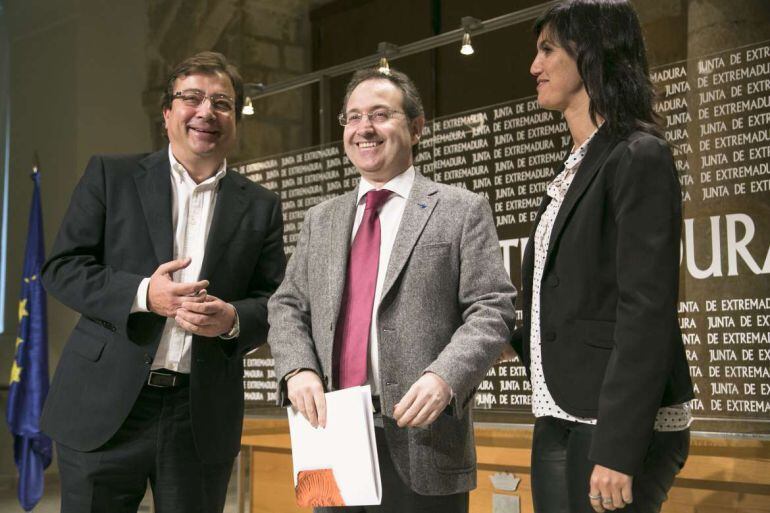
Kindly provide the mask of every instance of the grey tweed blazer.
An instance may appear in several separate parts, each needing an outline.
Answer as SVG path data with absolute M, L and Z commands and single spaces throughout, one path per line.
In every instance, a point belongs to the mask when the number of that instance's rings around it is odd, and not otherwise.
M 433 496 L 467 491 L 476 486 L 476 462 L 472 421 L 469 407 L 476 388 L 509 339 L 515 325 L 514 304 L 516 292 L 504 268 L 491 210 L 486 198 L 455 187 L 434 183 L 418 173 L 403 214 L 389 262 L 378 315 L 381 402 L 387 442 L 393 461 L 404 482 L 416 492 Z M 351 232 L 355 215 L 357 194 L 355 190 L 312 207 L 307 213 L 294 254 L 290 260 L 285 279 L 269 302 L 270 343 L 279 384 L 279 404 L 288 405 L 282 378 L 297 367 L 316 370 L 330 391 L 332 381 L 332 355 L 335 327 L 342 299 Z M 452 388 L 454 396 L 451 406 L 428 429 L 398 428 L 392 417 L 393 407 L 426 370 L 440 375 Z

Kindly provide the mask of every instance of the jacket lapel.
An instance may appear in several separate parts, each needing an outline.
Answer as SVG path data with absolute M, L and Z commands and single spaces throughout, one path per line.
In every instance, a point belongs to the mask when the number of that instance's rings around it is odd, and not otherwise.
M 172 206 L 170 174 L 170 165 L 168 155 L 168 148 L 164 149 L 147 156 L 138 163 L 142 168 L 134 177 L 155 255 L 160 265 L 173 259 L 173 232 L 171 212 Z
M 336 320 L 339 314 L 346 277 L 351 236 L 357 206 L 356 202 L 358 187 L 341 197 L 335 204 L 331 213 L 330 227 L 330 240 L 328 265 L 329 289 L 328 293 L 332 310 L 332 319 Z
M 566 221 L 605 160 L 608 153 L 613 146 L 613 140 L 602 126 L 589 145 L 588 151 L 580 164 L 556 217 L 549 240 L 549 248 L 544 268 L 547 268 L 556 247 L 557 242 L 564 228 Z M 541 214 L 544 208 L 541 204 Z
M 233 176 L 234 170 L 228 170 L 226 174 L 219 182 L 216 203 L 214 213 L 209 231 L 199 279 L 206 279 L 211 275 L 219 259 L 226 250 L 228 241 L 232 238 L 239 226 L 240 222 L 248 207 L 247 195 L 244 184 L 238 184 Z
M 438 201 L 438 189 L 435 183 L 416 172 L 414 183 L 405 207 L 392 250 L 385 277 L 381 298 L 385 298 L 402 271 L 413 249 Z

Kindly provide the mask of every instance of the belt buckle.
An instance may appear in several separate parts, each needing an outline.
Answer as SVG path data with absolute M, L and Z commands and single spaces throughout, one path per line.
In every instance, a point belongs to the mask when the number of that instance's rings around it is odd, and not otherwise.
M 158 388 L 166 388 L 175 386 L 177 376 L 159 372 L 155 371 L 150 371 L 146 385 Z M 161 383 L 153 382 L 153 378 L 157 378 Z M 170 380 L 170 383 L 162 383 L 165 380 Z

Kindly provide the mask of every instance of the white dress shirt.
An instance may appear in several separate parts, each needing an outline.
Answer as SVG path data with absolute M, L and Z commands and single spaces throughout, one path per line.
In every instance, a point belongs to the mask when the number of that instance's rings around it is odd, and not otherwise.
M 174 232 L 173 259 L 191 257 L 191 263 L 185 268 L 173 273 L 173 281 L 181 283 L 198 281 L 205 251 L 205 247 L 216 203 L 218 183 L 226 174 L 226 160 L 224 160 L 214 175 L 199 184 L 194 181 L 187 171 L 175 158 L 169 145 L 170 174 L 172 197 L 172 224 Z M 174 318 L 167 318 L 157 351 L 151 369 L 159 369 L 163 368 L 182 373 L 190 373 L 190 367 L 192 334 L 179 327 Z M 131 312 L 147 312 L 147 295 L 150 278 L 144 278 L 140 284 Z
M 369 354 L 368 381 L 372 389 L 372 395 L 379 395 L 379 372 L 377 324 L 377 318 L 376 313 L 380 303 L 382 290 L 391 253 L 407 201 L 415 179 L 415 169 L 410 166 L 406 171 L 393 178 L 382 187 L 393 192 L 380 209 L 379 215 L 381 234 L 378 270 L 369 340 Z M 356 214 L 351 236 L 351 245 L 363 218 L 365 207 L 365 194 L 376 188 L 363 177 L 359 183 Z

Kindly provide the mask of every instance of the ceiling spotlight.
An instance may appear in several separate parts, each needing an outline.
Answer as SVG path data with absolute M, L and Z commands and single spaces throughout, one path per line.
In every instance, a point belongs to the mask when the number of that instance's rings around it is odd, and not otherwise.
M 378 70 L 381 73 L 388 75 L 390 74 L 390 69 L 388 61 L 386 57 L 381 57 L 379 61 L 379 65 Z
M 471 43 L 471 37 L 469 32 L 465 32 L 463 36 L 461 49 L 460 50 L 461 55 L 471 55 L 474 53 L 474 49 Z
M 469 16 L 461 17 L 461 26 L 463 30 L 462 44 L 459 52 L 463 55 L 470 55 L 474 54 L 474 49 L 471 43 L 471 31 L 477 31 L 483 28 L 483 24 L 479 19 Z
M 396 56 L 399 52 L 398 46 L 392 43 L 383 41 L 378 43 L 378 47 L 377 52 L 380 57 L 379 59 L 378 72 L 388 75 L 390 74 L 390 68 L 388 59 Z
M 255 111 L 254 110 L 251 98 L 250 97 L 246 97 L 242 109 L 242 114 L 248 116 L 249 116 L 253 115 Z

